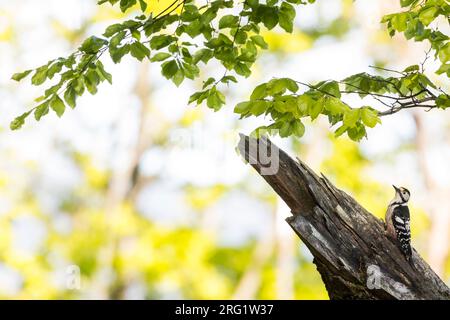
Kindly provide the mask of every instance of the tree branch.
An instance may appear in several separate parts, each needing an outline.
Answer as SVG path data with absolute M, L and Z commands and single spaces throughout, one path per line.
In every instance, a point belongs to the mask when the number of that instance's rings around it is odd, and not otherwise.
M 307 246 L 313 255 L 315 264 L 323 280 L 331 299 L 450 299 L 450 290 L 444 283 L 431 269 L 415 250 L 413 250 L 413 267 L 408 263 L 396 245 L 384 235 L 384 223 L 368 212 L 351 197 L 331 184 L 325 176 L 319 177 L 305 164 L 299 160 L 295 161 L 268 140 L 264 138 L 258 140 L 242 135 L 238 147 L 241 154 L 280 196 L 290 208 L 293 215 L 286 219 L 288 223 Z M 278 169 L 267 175 L 264 170 L 269 164 L 262 154 L 269 149 L 272 163 L 278 163 Z

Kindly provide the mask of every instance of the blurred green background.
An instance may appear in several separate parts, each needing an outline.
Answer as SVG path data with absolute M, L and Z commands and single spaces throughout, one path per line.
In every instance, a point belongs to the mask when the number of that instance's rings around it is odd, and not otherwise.
M 234 102 L 246 99 L 252 87 L 273 77 L 290 76 L 306 82 L 341 77 L 364 71 L 373 72 L 370 65 L 400 68 L 422 61 L 426 48 L 421 44 L 408 43 L 400 36 L 390 38 L 379 22 L 381 16 L 399 9 L 397 1 L 318 0 L 316 4 L 298 8 L 295 32 L 291 36 L 276 29 L 263 35 L 271 48 L 261 56 L 252 76 L 227 90 L 229 105 L 217 114 L 204 107 L 187 106 L 188 96 L 201 86 L 201 82 L 187 83 L 178 88 L 162 78 L 158 65 L 125 60 L 118 66 L 106 59 L 104 63 L 113 74 L 113 86 L 103 85 L 96 96 L 82 97 L 77 108 L 60 119 L 51 114 L 38 124 L 31 121 L 20 131 L 12 132 L 8 129 L 10 120 L 31 106 L 40 89 L 10 81 L 11 74 L 42 64 L 55 57 L 67 55 L 87 36 L 101 33 L 106 26 L 125 17 L 115 7 L 97 6 L 95 0 L 0 0 L 0 298 L 11 299 L 251 299 L 328 299 L 327 294 L 309 252 L 284 221 L 290 211 L 257 174 L 239 158 L 235 150 L 239 132 L 249 133 L 262 119 L 239 120 L 232 112 Z M 359 145 L 345 138 L 335 139 L 320 120 L 310 126 L 302 140 L 275 139 L 276 143 L 327 176 L 338 186 L 351 194 L 378 217 L 383 217 L 387 204 L 394 193 L 391 184 L 403 185 L 411 190 L 413 245 L 446 282 L 450 283 L 449 237 L 450 221 L 450 117 L 448 112 L 405 112 L 386 119 Z M 159 11 L 167 5 L 168 0 L 148 1 L 150 11 Z M 430 77 L 447 89 L 449 84 L 430 72 Z M 217 72 L 212 66 L 204 74 Z M 431 72 L 434 61 L 427 61 Z

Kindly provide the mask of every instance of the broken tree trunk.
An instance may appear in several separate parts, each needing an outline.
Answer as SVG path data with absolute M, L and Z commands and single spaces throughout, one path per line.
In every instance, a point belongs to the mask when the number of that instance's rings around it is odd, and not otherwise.
M 366 210 L 350 196 L 337 188 L 324 176 L 318 177 L 304 162 L 294 160 L 267 139 L 255 139 L 242 135 L 238 147 L 245 161 L 251 164 L 285 202 L 291 208 L 292 216 L 285 219 L 313 254 L 315 263 L 331 299 L 450 299 L 450 290 L 421 257 L 417 252 L 413 250 L 413 267 L 409 264 L 395 244 L 384 234 L 384 223 Z

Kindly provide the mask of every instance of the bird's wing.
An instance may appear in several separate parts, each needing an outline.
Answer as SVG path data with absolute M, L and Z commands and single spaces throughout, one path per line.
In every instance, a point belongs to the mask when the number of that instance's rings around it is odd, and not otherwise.
M 410 214 L 409 210 L 407 206 L 397 206 L 393 209 L 392 220 L 393 224 L 395 228 L 397 239 L 398 240 L 402 250 L 407 257 L 411 257 L 411 249 L 410 242 L 411 238 L 410 225 Z

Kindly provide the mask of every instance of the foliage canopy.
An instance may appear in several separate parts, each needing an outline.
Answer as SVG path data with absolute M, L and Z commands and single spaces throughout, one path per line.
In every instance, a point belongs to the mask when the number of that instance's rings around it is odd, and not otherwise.
M 204 79 L 202 90 L 190 95 L 189 103 L 204 104 L 217 112 L 225 105 L 226 100 L 222 90 L 224 86 L 239 82 L 237 76 L 248 77 L 260 51 L 269 48 L 260 31 L 278 27 L 288 33 L 294 32 L 295 10 L 316 0 L 246 0 L 242 1 L 226 0 L 216 0 L 200 3 L 190 0 L 175 0 L 159 13 L 154 12 L 145 0 L 99 0 L 98 5 L 119 5 L 121 12 L 134 12 L 140 9 L 140 14 L 128 20 L 110 25 L 101 36 L 91 36 L 82 43 L 77 51 L 66 57 L 59 57 L 35 69 L 14 74 L 12 78 L 19 81 L 31 75 L 31 83 L 37 86 L 50 83 L 44 94 L 36 99 L 37 105 L 12 121 L 10 126 L 13 130 L 21 128 L 28 116 L 32 114 L 38 121 L 52 109 L 59 116 L 63 115 L 67 106 L 74 108 L 78 97 L 85 93 L 96 94 L 98 85 L 105 80 L 112 84 L 112 75 L 105 70 L 101 59 L 107 51 L 114 63 L 120 63 L 124 56 L 129 55 L 140 61 L 147 59 L 161 64 L 162 75 L 178 86 L 186 79 L 195 79 L 201 76 L 200 67 L 215 62 L 223 66 L 224 72 L 221 77 Z M 271 119 L 271 123 L 255 130 L 255 134 L 276 133 L 283 137 L 294 136 L 301 137 L 305 130 L 303 123 L 305 118 L 315 119 L 321 115 L 327 117 L 337 137 L 345 133 L 353 140 L 358 141 L 366 136 L 366 130 L 381 123 L 380 117 L 393 114 L 408 108 L 443 109 L 450 107 L 450 96 L 426 76 L 423 62 L 400 71 L 384 69 L 382 74 L 359 73 L 340 80 L 327 80 L 312 84 L 305 83 L 289 78 L 276 78 L 255 87 L 248 100 L 235 105 L 234 112 L 243 117 L 266 115 Z M 428 43 L 430 48 L 426 55 L 432 54 L 434 58 L 440 61 L 440 67 L 435 72 L 450 77 L 450 45 L 449 38 L 436 23 L 444 19 L 447 28 L 450 21 L 450 2 L 446 0 L 400 0 L 403 11 L 384 16 L 382 22 L 391 36 L 401 32 L 408 40 Z M 344 102 L 345 96 L 357 94 L 361 97 L 370 96 L 380 102 L 383 109 L 372 106 L 353 107 Z

